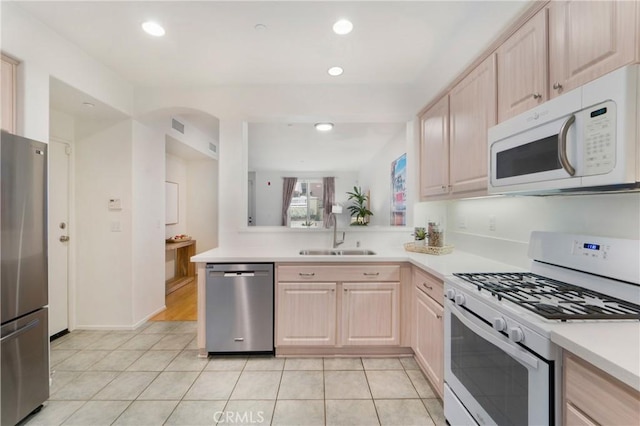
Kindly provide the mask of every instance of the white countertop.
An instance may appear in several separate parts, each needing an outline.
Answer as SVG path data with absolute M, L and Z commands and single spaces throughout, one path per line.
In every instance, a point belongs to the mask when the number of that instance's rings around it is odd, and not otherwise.
M 216 248 L 191 257 L 191 262 L 206 263 L 294 262 L 409 262 L 441 279 L 456 272 L 497 272 L 522 271 L 517 267 L 458 250 L 450 254 L 438 256 L 405 251 L 403 246 L 382 248 L 372 247 L 364 247 L 376 251 L 376 255 L 320 256 L 299 255 L 300 248 L 251 248 Z M 572 322 L 559 324 L 552 331 L 551 340 L 556 344 L 582 358 L 634 388 L 640 390 L 640 322 Z M 309 250 L 314 247 L 304 247 Z
M 441 279 L 456 272 L 494 272 L 517 271 L 522 269 L 513 266 L 461 251 L 455 250 L 450 254 L 438 256 L 405 251 L 403 246 L 382 248 L 372 247 L 364 247 L 374 251 L 376 255 L 345 255 L 341 256 L 329 255 L 299 255 L 300 248 L 217 248 L 204 252 L 192 257 L 190 261 L 199 263 L 254 262 L 330 262 L 334 263 L 347 262 L 409 262 L 419 267 Z
M 629 322 L 604 322 L 595 322 L 567 323 L 556 325 L 551 333 L 551 341 L 585 360 L 635 389 L 640 391 L 640 322 L 635 321 Z

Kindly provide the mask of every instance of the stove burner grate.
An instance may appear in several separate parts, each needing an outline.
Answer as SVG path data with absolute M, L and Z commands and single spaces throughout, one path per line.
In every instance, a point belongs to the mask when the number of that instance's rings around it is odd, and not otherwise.
M 640 306 L 584 288 L 531 273 L 455 273 L 454 275 L 474 285 L 478 291 L 486 291 L 499 300 L 505 299 L 529 310 L 548 319 L 561 320 L 596 320 L 600 319 L 615 320 L 625 319 L 640 320 Z

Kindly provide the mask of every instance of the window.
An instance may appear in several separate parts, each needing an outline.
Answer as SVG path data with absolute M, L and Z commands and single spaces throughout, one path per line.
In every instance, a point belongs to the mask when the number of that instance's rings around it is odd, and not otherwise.
M 322 179 L 298 179 L 288 211 L 289 215 L 289 226 L 292 228 L 322 228 L 323 224 L 323 183 Z

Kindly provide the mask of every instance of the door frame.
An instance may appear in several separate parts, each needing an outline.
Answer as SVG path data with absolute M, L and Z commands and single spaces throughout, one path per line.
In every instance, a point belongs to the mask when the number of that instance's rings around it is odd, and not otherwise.
M 73 141 L 65 138 L 50 136 L 49 139 L 50 142 L 63 144 L 70 148 L 70 152 L 68 160 L 68 230 L 67 235 L 70 237 L 68 250 L 67 275 L 67 295 L 68 311 L 67 315 L 68 321 L 68 330 L 73 331 L 76 327 L 76 252 L 77 248 L 76 241 L 77 236 L 75 233 L 76 226 L 75 209 L 75 145 Z

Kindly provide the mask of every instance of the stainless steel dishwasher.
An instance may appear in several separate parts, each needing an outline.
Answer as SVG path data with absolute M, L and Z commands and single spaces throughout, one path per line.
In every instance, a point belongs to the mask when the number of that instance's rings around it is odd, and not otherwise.
M 206 348 L 209 353 L 234 353 L 247 352 L 274 353 L 274 264 L 259 263 L 257 264 L 206 264 Z

